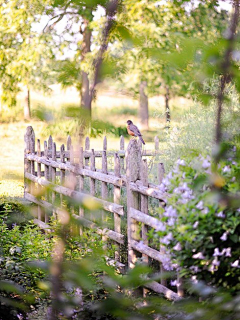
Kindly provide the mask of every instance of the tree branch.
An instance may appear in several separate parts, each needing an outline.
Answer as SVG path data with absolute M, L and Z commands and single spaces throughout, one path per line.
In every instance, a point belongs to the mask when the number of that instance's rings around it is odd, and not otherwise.
M 111 30 L 113 26 L 115 20 L 114 17 L 117 12 L 118 6 L 118 0 L 111 0 L 108 5 L 106 9 L 107 20 L 103 31 L 102 38 L 102 42 L 100 48 L 98 52 L 98 55 L 94 62 L 94 73 L 92 85 L 91 85 L 89 97 L 90 101 L 92 101 L 94 95 L 94 91 L 97 84 L 99 80 L 99 73 L 103 60 L 103 56 L 106 51 L 108 47 L 108 38 Z
M 221 121 L 223 105 L 225 87 L 229 77 L 229 73 L 231 65 L 231 55 L 234 49 L 234 45 L 236 37 L 236 33 L 239 19 L 239 4 L 240 4 L 239 0 L 234 0 L 234 10 L 231 21 L 230 22 L 230 26 L 228 30 L 227 31 L 227 35 L 228 45 L 225 51 L 222 64 L 221 63 L 222 75 L 220 81 L 218 94 L 217 97 L 217 110 L 216 129 L 216 133 L 215 140 L 217 145 L 219 145 L 222 139 L 222 130 Z

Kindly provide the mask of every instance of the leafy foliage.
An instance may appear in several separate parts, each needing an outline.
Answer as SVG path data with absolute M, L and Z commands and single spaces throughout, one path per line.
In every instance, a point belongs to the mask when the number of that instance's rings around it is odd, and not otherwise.
M 240 202 L 238 197 L 239 183 L 239 144 L 237 147 L 230 143 L 225 145 L 224 150 L 227 158 L 220 162 L 216 171 L 211 161 L 209 156 L 205 157 L 201 156 L 195 157 L 191 160 L 178 160 L 172 172 L 169 173 L 163 184 L 170 192 L 170 197 L 167 206 L 163 212 L 163 219 L 167 226 L 167 230 L 161 233 L 162 241 L 168 247 L 170 246 L 173 258 L 180 268 L 183 275 L 196 281 L 201 279 L 210 285 L 227 288 L 227 289 L 236 293 L 239 289 L 240 265 L 238 249 L 240 225 L 239 223 L 240 207 Z

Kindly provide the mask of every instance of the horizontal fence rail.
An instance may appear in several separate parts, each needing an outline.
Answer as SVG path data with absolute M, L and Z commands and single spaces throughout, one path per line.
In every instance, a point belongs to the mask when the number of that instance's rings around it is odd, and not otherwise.
M 47 232 L 52 232 L 49 223 L 49 213 L 59 219 L 68 209 L 72 216 L 80 225 L 79 230 L 80 236 L 85 228 L 92 229 L 102 237 L 103 241 L 110 241 L 114 244 L 115 250 L 114 257 L 110 262 L 119 267 L 122 272 L 124 267 L 133 268 L 140 255 L 144 263 L 149 264 L 150 260 L 158 262 L 160 274 L 164 272 L 163 261 L 168 258 L 164 248 L 159 244 L 159 250 L 150 246 L 147 234 L 150 227 L 157 231 L 161 223 L 160 218 L 151 216 L 149 212 L 149 199 L 155 199 L 158 207 L 165 205 L 168 195 L 162 191 L 161 185 L 164 175 L 164 168 L 162 163 L 158 163 L 158 185 L 150 183 L 148 179 L 148 161 L 145 157 L 159 155 L 159 139 L 155 137 L 155 150 L 151 151 L 142 150 L 142 146 L 134 139 L 130 141 L 126 150 L 123 136 L 120 140 L 120 150 L 116 152 L 107 150 L 107 139 L 103 139 L 103 150 L 99 151 L 90 148 L 90 140 L 87 136 L 85 143 L 85 150 L 81 147 L 72 145 L 71 137 L 68 137 L 66 145 L 61 145 L 60 150 L 56 151 L 56 145 L 51 136 L 44 143 L 42 152 L 40 140 L 35 143 L 35 136 L 33 128 L 29 126 L 26 131 L 25 138 L 24 165 L 25 189 L 25 198 L 31 202 L 37 204 L 37 216 L 34 222 Z M 162 279 L 161 284 L 155 281 L 151 281 L 145 285 L 144 294 L 150 289 L 158 293 L 164 294 L 168 299 L 175 300 L 181 299 L 182 291 L 175 292 L 167 287 L 167 281 Z M 87 212 L 83 204 L 88 204 L 89 208 L 99 206 L 100 210 L 100 224 L 93 212 Z M 127 246 L 127 261 L 123 261 L 121 246 Z M 106 221 L 111 219 L 112 225 L 106 225 Z M 66 199 L 70 199 L 68 207 L 66 207 Z M 124 222 L 126 226 L 126 233 L 123 227 Z M 111 161 L 111 170 L 109 169 Z

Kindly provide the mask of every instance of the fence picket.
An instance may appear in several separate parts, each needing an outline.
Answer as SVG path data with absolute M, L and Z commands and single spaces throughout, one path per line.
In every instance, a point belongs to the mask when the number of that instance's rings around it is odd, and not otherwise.
M 114 155 L 114 175 L 118 177 L 120 177 L 120 159 L 118 154 L 116 152 Z M 114 213 L 114 231 L 120 234 L 121 232 L 121 217 L 116 213 Z M 119 204 L 120 204 L 121 190 L 121 188 L 117 186 L 114 186 L 114 203 Z M 115 260 L 118 261 L 120 261 L 120 247 L 117 243 L 116 245 L 115 256 Z
M 41 156 L 41 148 L 40 139 L 37 139 L 37 154 L 40 158 Z M 43 211 L 40 205 L 38 205 L 38 220 L 42 221 Z M 41 178 L 41 163 L 37 163 L 37 177 L 40 178 Z M 38 183 L 38 194 L 40 194 L 42 190 L 42 188 Z
M 80 147 L 79 150 L 79 162 L 78 162 L 80 170 L 81 169 L 83 169 L 83 147 Z M 84 188 L 84 176 L 80 174 L 79 177 L 79 191 L 82 192 L 83 192 Z M 83 218 L 84 216 L 84 210 L 82 206 L 83 205 L 80 205 L 79 210 L 79 216 Z M 83 234 L 83 230 L 82 226 L 80 226 L 79 231 L 80 235 L 82 235 Z
M 128 244 L 128 264 L 129 268 L 134 268 L 135 263 L 137 259 L 136 253 L 134 251 L 132 245 L 132 240 L 136 240 L 139 238 L 138 233 L 138 225 L 135 220 L 131 218 L 130 213 L 130 208 L 138 209 L 139 199 L 139 194 L 131 190 L 130 185 L 131 182 L 135 182 L 140 179 L 140 173 L 139 171 L 141 159 L 141 152 L 139 148 L 138 144 L 136 140 L 130 140 L 126 153 L 126 173 L 127 195 L 127 222 Z

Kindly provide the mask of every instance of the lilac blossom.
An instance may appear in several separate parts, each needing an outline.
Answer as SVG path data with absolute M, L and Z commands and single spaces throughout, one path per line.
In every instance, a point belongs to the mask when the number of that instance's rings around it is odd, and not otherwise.
M 194 259 L 205 259 L 205 258 L 202 252 L 199 252 L 195 254 L 192 256 Z
M 177 217 L 177 213 L 176 209 L 171 206 L 173 205 L 168 206 L 165 210 L 164 215 L 166 217 L 170 217 L 175 218 Z
M 222 171 L 225 173 L 227 173 L 231 172 L 231 168 L 229 166 L 225 166 Z
M 178 283 L 177 280 L 171 280 L 170 283 L 171 286 L 177 286 Z
M 164 193 L 165 191 L 166 193 L 167 189 L 165 185 L 166 184 L 161 183 L 158 188 L 159 188 L 160 191 Z
M 215 248 L 214 251 L 213 257 L 214 255 L 214 257 L 218 256 L 222 256 L 223 254 L 223 253 L 219 251 L 219 248 Z
M 193 282 L 194 283 L 198 283 L 197 276 L 195 275 L 191 277 L 191 279 Z
M 162 182 L 165 186 L 169 186 L 171 184 L 169 180 L 170 179 L 164 178 L 163 178 Z
M 175 223 L 176 219 L 175 219 L 171 217 L 172 218 L 169 218 L 167 222 L 168 226 L 173 226 Z
M 201 200 L 196 206 L 196 208 L 200 210 L 204 209 L 203 205 L 203 201 Z
M 160 221 L 159 222 L 158 220 L 157 225 L 155 229 L 156 231 L 160 231 L 164 232 L 166 229 L 165 225 Z
M 185 161 L 181 159 L 178 159 L 176 163 L 179 165 L 184 166 L 186 165 Z
M 199 272 L 199 267 L 197 266 L 191 266 L 190 269 L 195 273 Z
M 197 221 L 193 224 L 193 228 L 196 229 L 198 227 L 199 223 L 199 221 Z
M 227 239 L 227 234 L 229 233 L 226 232 L 224 233 L 223 234 L 220 238 L 222 241 L 226 241 Z
M 222 255 L 223 254 L 227 257 L 231 257 L 231 249 L 229 246 L 228 248 L 224 248 L 222 251 Z
M 204 169 L 208 169 L 211 165 L 211 163 L 206 159 L 204 159 L 202 163 L 202 168 Z
M 221 211 L 215 215 L 220 218 L 225 218 L 225 213 L 224 215 L 222 211 Z
M 168 179 L 173 179 L 173 177 L 172 172 L 169 172 L 167 176 Z
M 178 242 L 173 248 L 173 250 L 180 251 L 182 250 L 181 244 Z
M 205 208 L 201 211 L 204 215 L 205 214 L 209 213 L 209 208 L 205 207 L 207 208 Z
M 231 263 L 232 268 L 233 267 L 235 267 L 239 268 L 239 260 L 234 261 L 236 262 Z
M 213 265 L 215 266 L 219 266 L 220 264 L 220 260 L 219 262 L 217 257 L 216 256 L 212 262 Z
M 165 254 L 160 258 L 162 258 L 161 261 L 163 265 L 164 269 L 168 271 L 173 270 L 173 265 L 172 267 L 170 256 L 166 254 Z
M 169 244 L 171 240 L 173 240 L 172 232 L 171 232 L 168 234 L 160 240 L 160 242 L 166 245 L 168 245 Z

